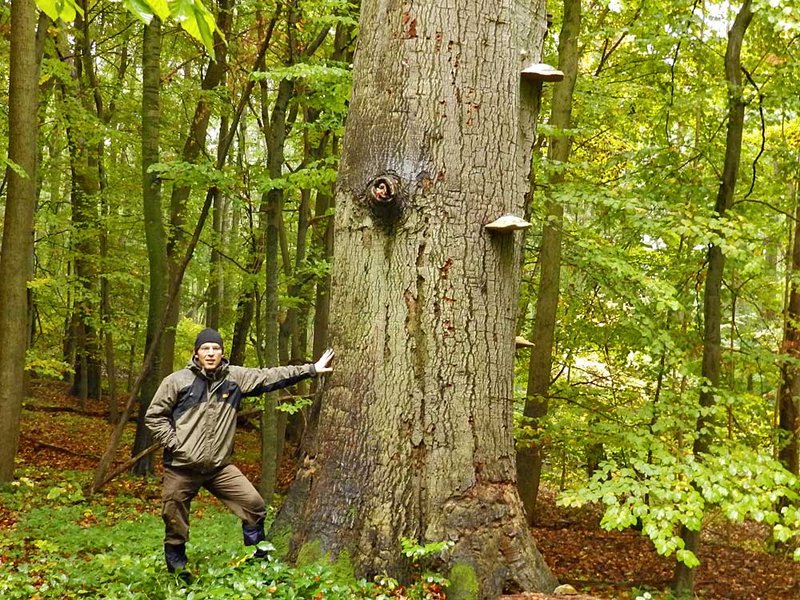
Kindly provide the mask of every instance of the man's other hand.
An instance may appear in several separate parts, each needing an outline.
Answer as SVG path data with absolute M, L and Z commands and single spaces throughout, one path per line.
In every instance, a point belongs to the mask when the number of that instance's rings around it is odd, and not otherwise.
M 329 366 L 335 354 L 333 348 L 328 348 L 314 364 L 317 375 L 329 373 L 333 370 L 331 366 Z

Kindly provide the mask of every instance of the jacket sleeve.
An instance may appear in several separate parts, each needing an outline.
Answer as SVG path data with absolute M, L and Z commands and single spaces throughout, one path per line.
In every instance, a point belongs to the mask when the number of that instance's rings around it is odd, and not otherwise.
M 316 370 L 313 363 L 303 365 L 293 366 L 285 366 L 261 369 L 257 368 L 247 368 L 234 366 L 230 367 L 232 376 L 238 384 L 243 394 L 247 396 L 254 396 L 290 386 L 308 378 L 316 376 Z
M 152 434 L 155 440 L 172 451 L 177 445 L 177 437 L 172 417 L 172 412 L 177 400 L 177 390 L 170 376 L 162 381 L 149 406 L 145 415 L 145 424 Z

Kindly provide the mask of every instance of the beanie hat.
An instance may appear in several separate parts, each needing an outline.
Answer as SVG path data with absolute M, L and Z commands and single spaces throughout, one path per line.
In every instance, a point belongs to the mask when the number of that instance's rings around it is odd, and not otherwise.
M 218 331 L 211 328 L 205 328 L 196 337 L 194 345 L 194 352 L 196 353 L 199 347 L 206 343 L 215 343 L 222 347 L 223 347 L 223 341 Z

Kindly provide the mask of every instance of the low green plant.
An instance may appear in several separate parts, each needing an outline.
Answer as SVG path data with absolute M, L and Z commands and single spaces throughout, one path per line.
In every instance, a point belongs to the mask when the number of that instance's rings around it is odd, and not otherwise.
M 16 523 L 0 537 L 0 598 L 11 600 L 24 599 L 130 598 L 148 600 L 190 598 L 197 600 L 216 598 L 265 598 L 279 600 L 320 597 L 332 600 L 374 599 L 380 592 L 374 584 L 355 578 L 332 565 L 321 563 L 293 566 L 271 558 L 252 560 L 252 548 L 242 547 L 239 523 L 235 516 L 203 495 L 195 502 L 193 514 L 193 536 L 187 546 L 192 582 L 188 585 L 166 570 L 162 552 L 163 525 L 156 506 L 147 511 L 140 500 L 123 495 L 83 497 L 80 483 L 86 474 L 66 473 L 28 473 L 23 470 L 15 485 L 0 494 L 0 503 L 14 511 Z M 266 542 L 264 547 L 271 555 L 272 545 Z
M 410 600 L 431 600 L 443 597 L 443 590 L 449 583 L 448 579 L 434 569 L 432 563 L 455 544 L 451 541 L 433 542 L 421 545 L 417 540 L 401 537 L 400 542 L 402 554 L 411 560 L 412 566 L 412 580 L 408 586 L 403 586 L 395 579 L 386 575 L 382 575 L 375 578 L 376 584 L 380 590 L 377 599 L 382 600 L 393 598 L 406 598 Z

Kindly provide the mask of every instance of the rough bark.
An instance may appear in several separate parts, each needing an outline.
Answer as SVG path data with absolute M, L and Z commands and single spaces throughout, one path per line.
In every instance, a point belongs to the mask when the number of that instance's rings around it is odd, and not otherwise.
M 524 415 L 536 424 L 548 411 L 557 311 L 560 293 L 560 281 L 563 205 L 553 197 L 552 190 L 565 180 L 563 169 L 557 169 L 549 178 L 549 187 L 545 197 L 545 213 L 539 257 L 540 273 L 532 338 L 535 344 L 531 349 Z M 558 67 L 564 74 L 564 81 L 554 84 L 550 123 L 557 131 L 549 140 L 548 161 L 565 163 L 569 160 L 572 138 L 567 131 L 571 126 L 572 105 L 579 56 L 578 45 L 581 23 L 581 0 L 564 0 L 563 21 L 559 38 L 559 54 Z M 517 471 L 519 492 L 524 505 L 528 523 L 533 525 L 543 462 L 542 447 L 534 440 L 524 440 L 517 448 Z
M 707 268 L 704 292 L 704 324 L 701 375 L 706 382 L 699 395 L 700 413 L 695 426 L 696 436 L 693 446 L 693 454 L 701 461 L 710 448 L 714 437 L 714 426 L 713 417 L 716 389 L 720 382 L 721 362 L 721 333 L 722 311 L 721 292 L 725 263 L 725 256 L 720 245 L 710 244 L 707 254 Z M 741 50 L 745 34 L 753 16 L 751 0 L 744 1 L 729 32 L 725 60 L 725 72 L 728 89 L 728 122 L 724 165 L 714 209 L 714 218 L 722 220 L 732 205 L 740 163 L 745 107 L 742 91 Z M 676 567 L 673 578 L 673 589 L 678 597 L 692 596 L 696 569 L 679 562 Z M 684 527 L 681 533 L 686 549 L 696 554 L 700 544 L 700 531 L 693 531 Z
M 33 0 L 12 0 L 11 5 L 8 157 L 22 172 L 9 168 L 7 174 L 7 191 L 0 262 L 0 342 L 4 358 L 0 363 L 0 377 L 4 383 L 0 388 L 0 483 L 10 482 L 14 473 L 14 461 L 18 445 L 21 405 L 24 395 L 24 368 L 27 337 L 27 282 L 31 274 L 20 265 L 29 265 L 33 249 L 33 231 L 36 196 L 37 106 L 38 66 L 35 41 L 36 10 Z
M 315 548 L 341 560 L 348 556 L 357 573 L 366 577 L 382 572 L 404 575 L 408 567 L 400 553 L 400 536 L 424 541 L 450 540 L 455 543 L 444 559 L 452 577 L 484 598 L 494 598 L 504 590 L 551 590 L 555 584 L 530 535 L 516 488 L 512 416 L 512 386 L 515 318 L 522 237 L 518 234 L 490 234 L 482 226 L 504 213 L 522 214 L 540 86 L 519 79 L 522 62 L 538 62 L 545 25 L 544 4 L 505 3 L 483 4 L 426 1 L 412 5 L 396 1 L 363 3 L 353 88 L 338 183 L 330 336 L 337 353 L 337 365 L 322 403 L 315 453 L 306 458 L 284 512 L 298 517 L 292 525 L 279 517 L 272 530 L 276 540 L 288 535 L 291 552 L 306 555 Z

